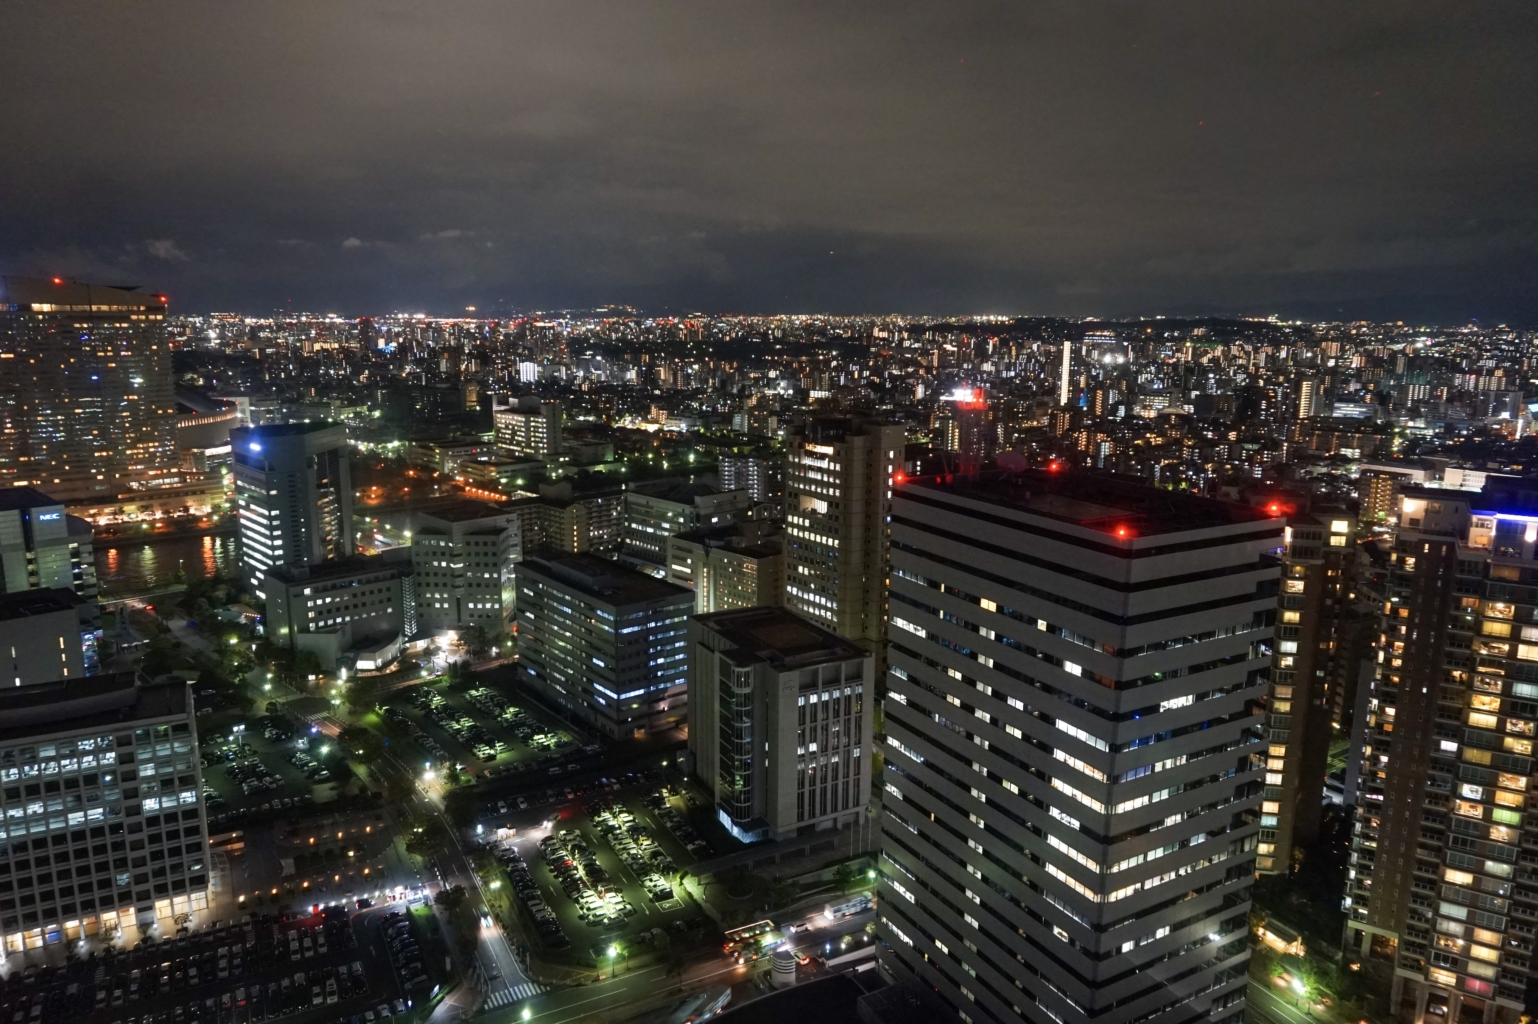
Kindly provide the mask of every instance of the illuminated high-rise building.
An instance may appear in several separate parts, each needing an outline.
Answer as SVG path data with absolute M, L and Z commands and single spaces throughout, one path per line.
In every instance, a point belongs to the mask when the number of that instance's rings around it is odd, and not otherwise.
M 847 419 L 815 419 L 792 429 L 788 438 L 784 486 L 786 515 L 785 606 L 849 639 L 877 647 L 885 638 L 891 486 L 904 454 L 904 427 Z
M 0 486 L 34 486 L 61 500 L 109 496 L 180 472 L 176 440 L 176 405 L 171 376 L 171 357 L 164 329 L 166 299 L 124 289 L 45 279 L 0 277 Z
M 1383 606 L 1378 673 L 1369 702 L 1345 904 L 1347 952 L 1371 978 L 1389 983 L 1389 1013 L 1415 1020 L 1514 1022 L 1523 1016 L 1532 978 L 1532 942 L 1538 926 L 1538 888 L 1532 868 L 1538 833 L 1532 794 L 1535 734 L 1538 730 L 1538 521 L 1538 494 L 1526 480 L 1513 486 L 1491 481 L 1482 493 L 1407 486 L 1403 491 Z
M 948 1003 L 962 1022 L 1240 1024 L 1248 981 L 1249 923 L 1264 747 L 1253 708 L 1265 690 L 1283 525 L 1264 511 L 1097 477 L 1028 472 L 901 484 L 894 493 L 880 884 L 879 955 L 893 975 L 916 978 Z
M 501 452 L 516 458 L 541 459 L 555 459 L 562 451 L 562 427 L 565 409 L 560 402 L 542 401 L 536 396 L 523 396 L 513 404 L 493 404 L 494 443 Z
M 240 561 L 242 578 L 260 597 L 262 576 L 274 565 L 307 566 L 354 554 L 352 513 L 353 501 L 346 430 L 342 425 L 319 422 L 240 428 L 231 431 L 240 535 Z
M 1319 512 L 1290 515 L 1279 600 L 1276 649 L 1267 714 L 1267 766 L 1257 867 L 1260 873 L 1286 873 L 1298 863 L 1302 852 L 1317 838 L 1322 818 L 1326 766 L 1331 745 L 1339 737 L 1345 710 L 1353 707 L 1363 660 L 1372 656 L 1377 610 L 1366 603 L 1365 557 L 1359 550 L 1358 520 L 1346 513 Z

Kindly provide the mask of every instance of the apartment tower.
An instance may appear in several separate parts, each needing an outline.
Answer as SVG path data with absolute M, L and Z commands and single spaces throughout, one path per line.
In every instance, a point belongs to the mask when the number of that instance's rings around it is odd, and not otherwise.
M 1257 713 L 1269 665 L 1283 522 L 1259 510 L 1087 475 L 1019 473 L 905 483 L 895 491 L 892 518 L 892 579 L 879 919 L 885 969 L 934 989 L 963 1021 L 1065 1024 L 1202 1021 L 1237 1024 L 1244 1013 L 1250 907 L 1264 751 Z
M 166 298 L 130 290 L 51 279 L 0 277 L 0 487 L 34 485 L 57 499 L 110 497 L 132 486 L 155 482 L 161 473 L 179 473 L 176 439 L 176 405 L 171 376 L 171 356 L 164 328 Z
M 1257 868 L 1260 873 L 1286 873 L 1300 863 L 1303 850 L 1317 838 L 1322 820 L 1324 784 L 1330 747 L 1342 736 L 1344 710 L 1355 707 L 1355 690 L 1364 659 L 1370 659 L 1376 636 L 1377 609 L 1367 604 L 1356 518 L 1345 513 L 1319 512 L 1292 516 L 1287 527 L 1274 659 L 1266 721 L 1268 752 Z
M 1534 736 L 1538 729 L 1538 506 L 1538 486 L 1487 485 L 1484 493 L 1405 487 L 1388 575 L 1379 643 L 1378 677 L 1370 700 L 1345 904 L 1347 949 L 1369 972 L 1391 978 L 1391 1008 L 1416 1020 L 1514 1022 L 1523 1014 L 1538 916 L 1538 820 L 1529 815 Z

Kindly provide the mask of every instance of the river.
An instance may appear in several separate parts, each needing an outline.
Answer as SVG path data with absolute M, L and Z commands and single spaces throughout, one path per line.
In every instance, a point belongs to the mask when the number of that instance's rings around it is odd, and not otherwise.
M 188 580 L 219 575 L 234 575 L 237 565 L 237 538 L 233 534 L 193 535 L 146 542 L 99 542 L 94 552 L 99 590 L 102 598 L 122 597 L 150 591 L 175 583 L 179 569 Z

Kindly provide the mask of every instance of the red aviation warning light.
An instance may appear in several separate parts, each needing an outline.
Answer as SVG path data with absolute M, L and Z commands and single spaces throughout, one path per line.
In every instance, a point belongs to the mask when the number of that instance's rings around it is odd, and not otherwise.
M 56 276 L 52 278 L 52 283 L 56 285 L 62 285 L 64 282 L 61 277 Z

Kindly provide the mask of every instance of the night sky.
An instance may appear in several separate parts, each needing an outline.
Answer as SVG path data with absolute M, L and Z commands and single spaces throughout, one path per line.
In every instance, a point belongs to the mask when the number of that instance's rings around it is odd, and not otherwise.
M 1523 3 L 1009 3 L 579 2 L 470 2 L 4 0 L 0 19 L 0 271 L 144 285 L 170 294 L 175 312 L 302 310 L 343 314 L 551 309 L 621 302 L 655 312 L 1005 313 L 1091 315 L 1234 313 L 1455 323 L 1538 323 L 1538 5 Z

